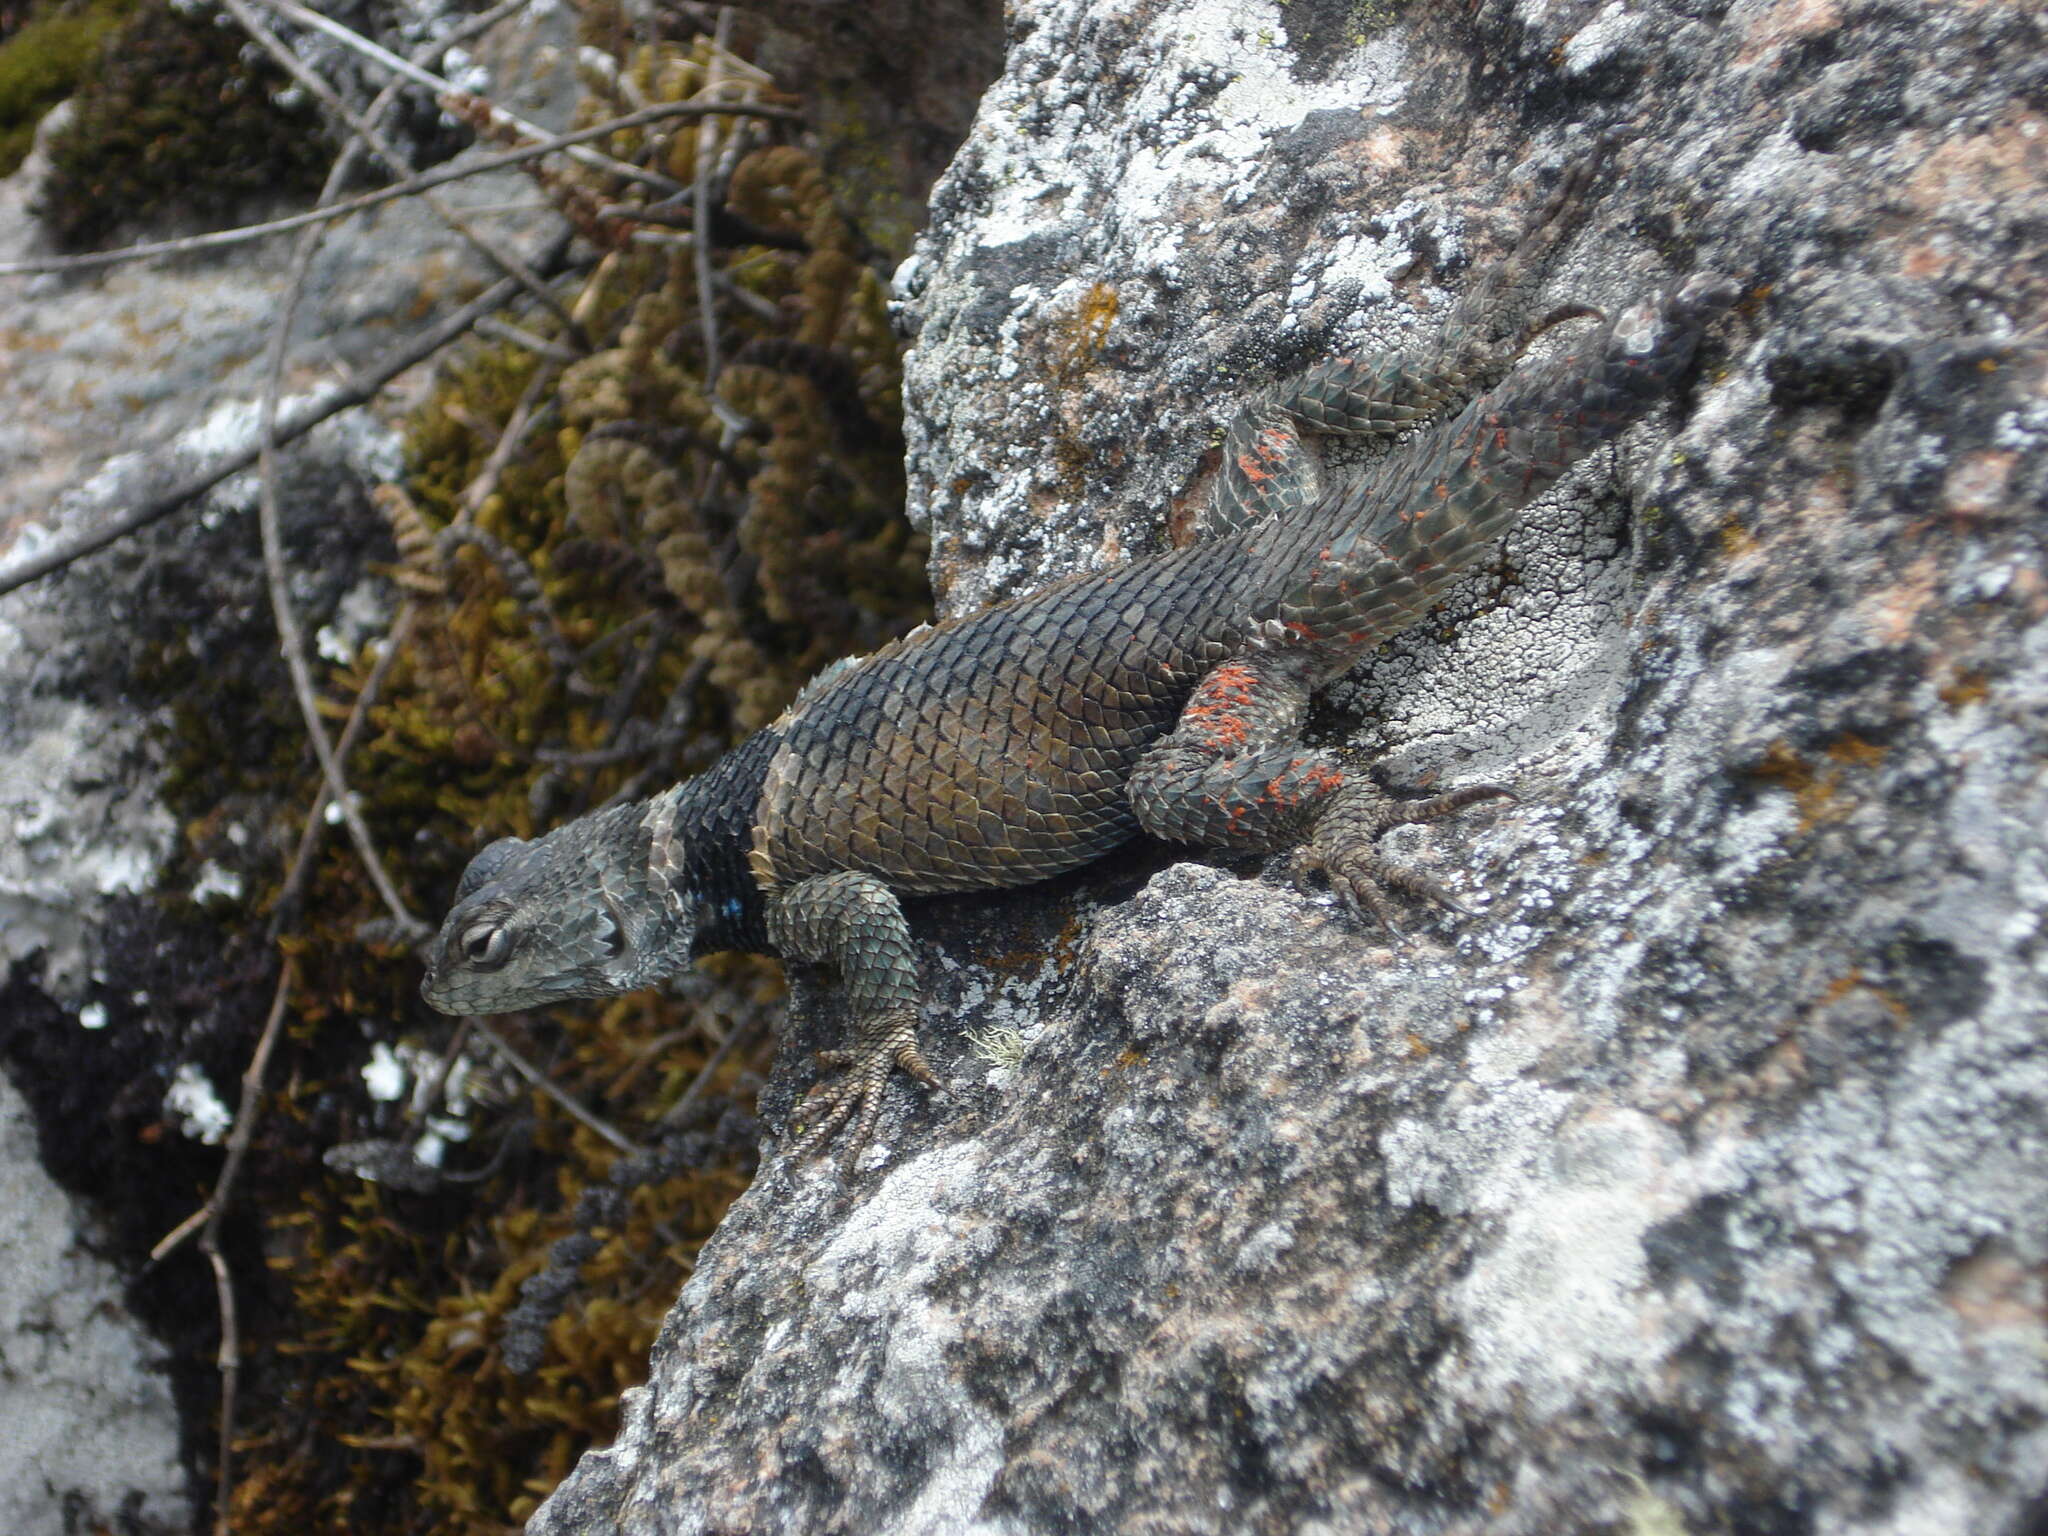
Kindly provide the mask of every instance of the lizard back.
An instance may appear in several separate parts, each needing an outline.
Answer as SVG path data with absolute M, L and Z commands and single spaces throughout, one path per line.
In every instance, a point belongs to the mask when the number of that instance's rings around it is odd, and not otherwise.
M 937 893 L 1030 883 L 1087 863 L 1137 832 L 1124 789 L 1136 758 L 1172 725 L 1201 675 L 1231 651 L 1242 629 L 1236 540 L 1225 540 L 1135 561 L 1113 571 L 1076 578 L 898 642 L 836 677 L 794 707 L 763 783 L 754 821 L 752 868 L 761 887 L 772 890 L 818 874 L 849 870 L 870 872 L 902 892 Z

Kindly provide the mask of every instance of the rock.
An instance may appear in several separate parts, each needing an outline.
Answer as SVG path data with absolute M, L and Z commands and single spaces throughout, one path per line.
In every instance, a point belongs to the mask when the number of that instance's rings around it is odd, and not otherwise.
M 126 1530 L 184 1529 L 191 1520 L 170 1390 L 155 1358 L 159 1352 L 121 1307 L 122 1277 L 80 1239 L 95 1223 L 40 1170 L 34 1125 L 20 1094 L 0 1076 L 0 1199 L 10 1216 L 0 1236 L 0 1381 L 5 1383 L 7 1477 L 0 1484 L 0 1528 L 27 1536 L 113 1524 L 117 1510 Z
M 1201 455 L 1249 389 L 1327 350 L 1392 343 L 1430 323 L 1598 134 L 1621 138 L 1615 170 L 1543 299 L 1611 305 L 1700 268 L 1738 275 L 1748 292 L 1673 405 L 1573 476 L 1432 618 L 1333 690 L 1316 729 L 1373 755 L 1396 785 L 1511 777 L 1524 800 L 1392 840 L 1480 909 L 1469 919 L 1418 913 L 1405 949 L 1259 869 L 1220 870 L 1151 849 L 1037 892 L 923 904 L 928 1049 L 950 1098 L 903 1086 L 860 1178 L 773 1159 L 700 1257 L 610 1449 L 587 1456 L 530 1532 L 1547 1532 L 2029 1533 L 2048 1512 L 2048 960 L 2048 587 L 2042 579 L 2048 400 L 2041 345 L 2047 54 L 2018 6 L 1530 0 L 1465 7 L 1018 0 L 1006 60 L 903 274 L 914 513 L 932 531 L 942 603 L 953 612 L 1160 546 L 1207 488 Z M 763 1105 L 772 1125 L 817 1074 L 804 1053 L 831 1036 L 799 985 L 796 1028 Z
M 878 249 L 901 254 L 920 223 L 931 186 L 968 129 L 983 89 L 1000 73 L 1002 58 L 1001 6 L 994 0 L 868 0 L 861 4 L 818 3 L 814 0 L 759 0 L 729 13 L 743 24 L 765 20 L 757 58 L 779 80 L 802 83 L 836 199 Z

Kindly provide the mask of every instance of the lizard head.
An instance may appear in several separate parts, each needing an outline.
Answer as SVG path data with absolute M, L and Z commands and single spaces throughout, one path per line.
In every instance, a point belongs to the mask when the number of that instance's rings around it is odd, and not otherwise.
M 534 840 L 503 838 L 477 853 L 461 878 L 453 906 L 429 950 L 422 995 L 433 1007 L 450 1014 L 496 1014 L 572 999 L 614 996 L 646 986 L 688 965 L 693 923 L 652 887 L 639 807 L 625 806 L 580 819 Z

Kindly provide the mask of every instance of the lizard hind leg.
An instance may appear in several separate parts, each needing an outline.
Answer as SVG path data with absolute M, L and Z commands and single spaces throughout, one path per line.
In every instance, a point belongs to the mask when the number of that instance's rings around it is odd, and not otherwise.
M 782 957 L 836 966 L 852 1015 L 853 1049 L 818 1053 L 823 1066 L 842 1068 L 845 1074 L 801 1108 L 808 1125 L 791 1155 L 799 1160 L 819 1151 L 846 1127 L 841 1156 L 842 1172 L 851 1178 L 877 1127 L 892 1069 L 900 1068 L 930 1089 L 945 1091 L 918 1048 L 916 1030 L 920 992 L 908 928 L 895 894 L 874 875 L 849 871 L 811 877 L 772 895 L 768 904 L 768 933 Z
M 1511 790 L 1492 784 L 1472 785 L 1423 801 L 1397 801 L 1330 754 L 1304 747 L 1298 739 L 1317 662 L 1308 651 L 1259 651 L 1215 667 L 1195 690 L 1175 730 L 1150 748 L 1131 776 L 1127 790 L 1136 819 L 1155 837 L 1219 850 L 1251 853 L 1296 848 L 1293 867 L 1297 883 L 1320 871 L 1355 914 L 1372 917 L 1396 939 L 1404 938 L 1386 894 L 1394 889 L 1461 912 L 1466 909 L 1438 883 L 1385 857 L 1375 844 L 1393 826 L 1440 819 L 1488 798 L 1514 798 Z
M 1441 885 L 1421 873 L 1387 858 L 1377 847 L 1377 839 L 1395 826 L 1439 820 L 1489 798 L 1517 799 L 1507 787 L 1491 784 L 1472 785 L 1422 801 L 1397 801 L 1361 777 L 1348 782 L 1318 819 L 1310 838 L 1296 849 L 1291 866 L 1296 884 L 1305 888 L 1310 874 L 1321 873 L 1357 917 L 1372 916 L 1396 941 L 1406 941 L 1385 894 L 1390 887 L 1464 915 L 1470 910 Z

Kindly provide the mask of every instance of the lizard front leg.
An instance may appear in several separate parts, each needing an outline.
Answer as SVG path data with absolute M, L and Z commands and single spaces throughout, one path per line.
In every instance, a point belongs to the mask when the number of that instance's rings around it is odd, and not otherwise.
M 894 893 L 874 875 L 848 871 L 810 877 L 770 896 L 767 907 L 768 937 L 785 958 L 832 965 L 838 970 L 853 1017 L 853 1050 L 819 1053 L 824 1063 L 845 1068 L 844 1075 L 810 1105 L 818 1118 L 793 1151 L 800 1158 L 819 1149 L 850 1120 L 852 1124 L 842 1156 L 842 1169 L 850 1177 L 873 1135 L 891 1068 L 900 1067 L 931 1089 L 942 1088 L 917 1046 L 916 1029 L 920 991 L 907 923 Z
M 1397 938 L 1402 936 L 1385 893 L 1390 886 L 1463 912 L 1463 906 L 1438 884 L 1385 858 L 1374 845 L 1393 826 L 1437 819 L 1488 798 L 1513 796 L 1499 785 L 1474 785 L 1424 801 L 1399 802 L 1325 752 L 1307 749 L 1298 741 L 1316 663 L 1311 651 L 1259 651 L 1215 667 L 1196 689 L 1173 732 L 1151 747 L 1132 774 L 1127 794 L 1139 822 L 1156 837 L 1220 850 L 1268 852 L 1294 847 L 1296 880 L 1319 870 L 1358 915 L 1369 914 Z

